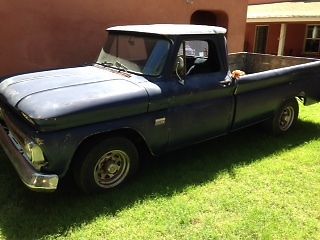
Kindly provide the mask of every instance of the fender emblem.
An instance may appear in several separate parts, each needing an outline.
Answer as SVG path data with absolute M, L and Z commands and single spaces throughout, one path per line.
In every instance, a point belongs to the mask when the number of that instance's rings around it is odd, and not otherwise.
M 157 126 L 164 125 L 166 121 L 166 118 L 158 118 L 160 119 L 156 119 L 155 122 L 155 126 Z

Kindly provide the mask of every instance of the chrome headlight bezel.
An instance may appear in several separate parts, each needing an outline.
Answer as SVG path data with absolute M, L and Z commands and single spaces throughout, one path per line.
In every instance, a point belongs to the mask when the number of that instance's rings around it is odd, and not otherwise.
M 26 156 L 32 164 L 37 170 L 41 170 L 39 169 L 47 164 L 47 163 L 45 160 L 42 149 L 41 150 L 40 146 L 32 141 L 26 139 L 23 148 L 24 152 Z

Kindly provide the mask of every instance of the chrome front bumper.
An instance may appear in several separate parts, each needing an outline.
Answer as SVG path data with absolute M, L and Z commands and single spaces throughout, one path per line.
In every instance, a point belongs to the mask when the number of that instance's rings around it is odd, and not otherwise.
M 59 178 L 56 174 L 45 174 L 38 171 L 28 162 L 18 150 L 12 142 L 3 126 L 0 123 L 0 143 L 3 149 L 13 165 L 20 177 L 23 183 L 32 190 L 37 191 L 53 191 L 57 189 Z

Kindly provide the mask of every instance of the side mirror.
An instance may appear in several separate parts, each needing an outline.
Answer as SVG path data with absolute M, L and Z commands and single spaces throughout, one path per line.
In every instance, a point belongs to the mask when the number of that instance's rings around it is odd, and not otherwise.
M 197 57 L 194 62 L 194 63 L 189 69 L 186 73 L 186 75 L 188 75 L 192 72 L 195 67 L 203 64 L 207 61 L 207 58 L 199 58 Z
M 194 64 L 195 65 L 199 65 L 204 64 L 207 60 L 207 58 L 199 58 L 199 57 L 195 59 Z
M 183 76 L 183 70 L 184 72 L 185 65 L 183 57 L 179 56 L 178 56 L 176 60 L 175 67 L 175 72 L 176 74 L 179 79 L 179 83 L 183 85 L 185 84 L 185 82 L 181 77 L 182 74 Z

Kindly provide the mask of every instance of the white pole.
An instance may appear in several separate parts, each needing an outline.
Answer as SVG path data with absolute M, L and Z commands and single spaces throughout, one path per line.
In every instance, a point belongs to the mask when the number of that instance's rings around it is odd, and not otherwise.
M 286 37 L 287 24 L 283 23 L 282 22 L 281 27 L 279 40 L 278 51 L 278 56 L 280 56 L 284 54 L 284 49 L 285 45 Z

